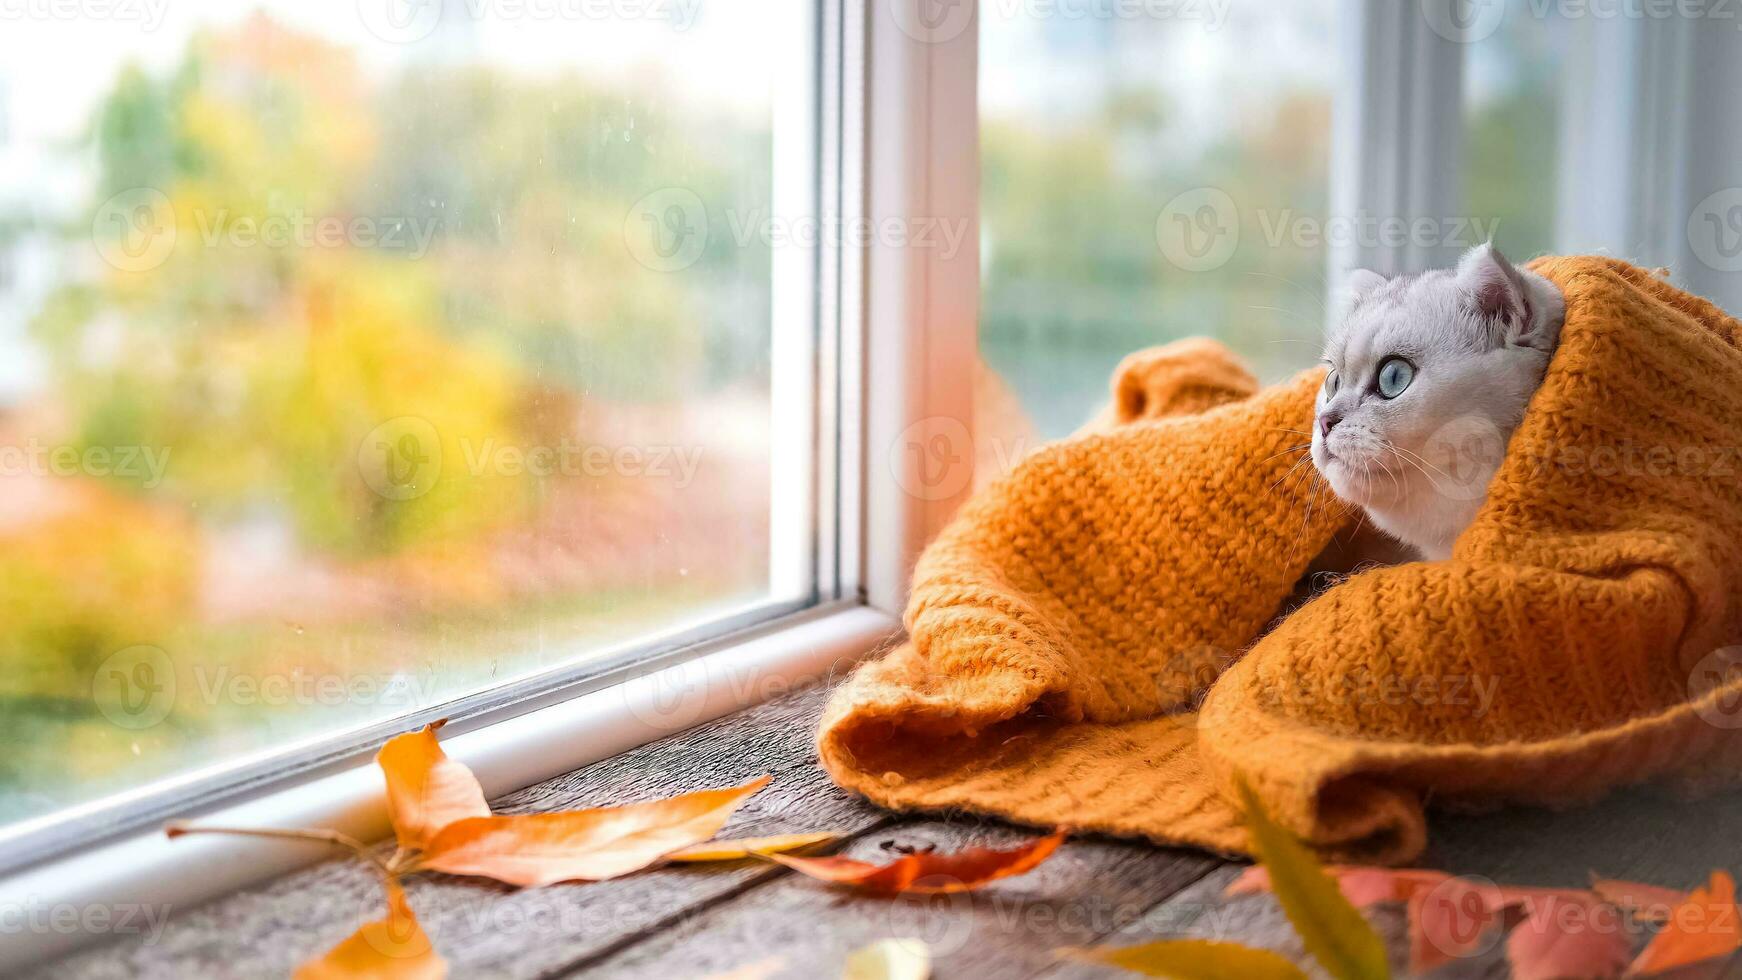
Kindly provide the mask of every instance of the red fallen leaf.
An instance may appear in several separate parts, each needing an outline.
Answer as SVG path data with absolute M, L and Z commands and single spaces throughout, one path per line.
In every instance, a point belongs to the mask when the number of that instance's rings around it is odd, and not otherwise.
M 1065 840 L 1065 832 L 1059 831 L 1007 851 L 973 846 L 951 855 L 926 852 L 909 854 L 883 866 L 842 857 L 807 858 L 783 854 L 769 854 L 768 858 L 816 879 L 852 886 L 878 894 L 938 894 L 968 891 L 998 879 L 1026 873 L 1047 859 Z
M 1695 889 L 1673 908 L 1666 923 L 1628 969 L 1629 976 L 1649 976 L 1719 957 L 1732 955 L 1742 944 L 1742 925 L 1738 921 L 1734 881 L 1726 871 L 1714 871 L 1705 886 Z
M 1629 939 L 1618 911 L 1594 892 L 1505 886 L 1455 877 L 1441 871 L 1347 866 L 1327 867 L 1346 897 L 1359 908 L 1389 899 L 1408 903 L 1410 920 L 1411 973 L 1424 973 L 1451 960 L 1480 952 L 1505 934 L 1506 954 L 1516 980 L 1534 980 L 1570 976 L 1617 976 L 1630 950 Z M 1269 878 L 1262 868 L 1250 868 L 1224 891 L 1228 896 L 1269 891 Z
M 1667 920 L 1672 909 L 1681 904 L 1687 896 L 1686 892 L 1631 881 L 1603 879 L 1593 876 L 1592 890 L 1606 901 L 1628 910 L 1641 921 L 1659 924 Z
M 1619 977 L 1631 952 L 1631 939 L 1620 910 L 1591 892 L 1536 889 L 1502 889 L 1522 903 L 1523 920 L 1507 934 L 1506 952 L 1515 980 L 1557 980 L 1568 977 Z

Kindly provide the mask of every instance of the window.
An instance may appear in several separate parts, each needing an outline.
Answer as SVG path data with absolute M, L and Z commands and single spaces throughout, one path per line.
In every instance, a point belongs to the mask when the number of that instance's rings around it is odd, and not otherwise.
M 816 208 L 817 17 L 807 2 L 612 4 L 198 2 L 112 6 L 65 20 L 38 6 L 0 32 L 0 520 L 0 821 L 14 834 L 62 821 L 69 809 L 335 740 L 464 706 L 464 697 L 589 670 L 827 598 L 815 572 L 818 402 L 815 247 L 804 231 Z
M 1045 439 L 1065 435 L 1089 419 L 1106 398 L 1109 374 L 1123 355 L 1139 348 L 1208 333 L 1241 350 L 1267 380 L 1275 380 L 1309 358 L 1322 327 L 1329 156 L 1337 6 L 1330 0 L 1262 7 L 1218 5 L 988 4 L 981 10 L 982 354 Z M 998 424 L 1009 424 L 999 392 L 981 400 Z M 1108 16 L 1115 10 L 1166 10 L 1168 15 Z

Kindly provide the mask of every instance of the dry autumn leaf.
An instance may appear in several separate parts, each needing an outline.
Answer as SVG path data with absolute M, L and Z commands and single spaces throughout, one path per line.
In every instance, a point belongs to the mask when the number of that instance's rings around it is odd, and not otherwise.
M 1059 952 L 1075 959 L 1107 965 L 1143 975 L 1181 980 L 1223 980 L 1234 976 L 1247 980 L 1306 980 L 1306 974 L 1290 960 L 1272 951 L 1224 941 L 1183 939 L 1112 948 L 1067 949 Z
M 847 957 L 842 980 L 927 980 L 930 975 L 930 950 L 923 941 L 915 938 L 889 938 L 870 944 L 855 951 Z
M 447 825 L 434 835 L 412 868 L 486 877 L 521 886 L 536 886 L 571 880 L 605 880 L 645 868 L 675 851 L 710 839 L 743 802 L 770 782 L 770 777 L 764 776 L 740 787 L 696 792 L 662 800 L 577 811 L 471 817 Z
M 355 980 L 360 977 L 381 980 L 439 980 L 447 975 L 446 964 L 435 950 L 412 912 L 398 883 L 389 878 L 386 882 L 388 913 L 386 917 L 368 922 L 321 957 L 305 964 L 294 973 L 295 980 Z
M 488 816 L 491 812 L 478 781 L 466 766 L 445 756 L 435 734 L 445 722 L 437 721 L 418 731 L 401 734 L 387 741 L 375 756 L 386 782 L 388 813 L 401 848 L 422 849 L 443 827 L 465 818 Z
M 1695 889 L 1674 907 L 1664 925 L 1629 968 L 1629 976 L 1652 976 L 1693 964 L 1733 955 L 1742 944 L 1742 924 L 1738 920 L 1734 881 L 1726 871 L 1714 871 L 1705 886 Z
M 1239 787 L 1248 830 L 1258 856 L 1266 867 L 1277 898 L 1309 953 L 1337 980 L 1385 980 L 1391 976 L 1385 944 L 1306 847 L 1272 821 L 1248 785 L 1242 782 Z
M 1359 908 L 1391 899 L 1408 905 L 1411 974 L 1423 974 L 1456 959 L 1486 951 L 1504 935 L 1507 958 L 1515 980 L 1534 980 L 1568 976 L 1599 977 L 1619 975 L 1630 951 L 1630 937 L 1618 912 L 1595 892 L 1502 886 L 1483 881 L 1455 877 L 1439 871 L 1332 866 L 1325 870 L 1338 881 L 1340 891 Z M 1253 868 L 1230 885 L 1225 894 L 1246 894 L 1269 890 L 1269 875 Z
M 770 853 L 769 858 L 813 878 L 851 886 L 877 894 L 938 894 L 968 891 L 995 880 L 1025 873 L 1042 863 L 1063 843 L 1065 836 L 1062 831 L 1011 849 L 969 848 L 953 854 L 926 852 L 908 854 L 888 864 L 879 865 L 842 857 L 809 858 Z
M 792 851 L 836 840 L 842 835 L 837 831 L 729 840 L 709 841 L 683 848 L 666 855 L 665 860 L 679 863 L 728 861 Z

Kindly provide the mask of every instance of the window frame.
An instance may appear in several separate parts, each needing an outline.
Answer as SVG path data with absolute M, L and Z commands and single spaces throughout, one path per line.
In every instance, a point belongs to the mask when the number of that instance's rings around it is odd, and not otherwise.
M 817 334 L 811 348 L 786 352 L 783 364 L 822 393 L 799 447 L 814 453 L 815 551 L 807 570 L 817 585 L 810 599 L 749 608 L 730 619 L 624 646 L 569 667 L 344 733 L 302 747 L 166 786 L 163 782 L 98 802 L 74 820 L 64 811 L 29 835 L 0 833 L 0 909 L 71 906 L 183 908 L 326 858 L 326 849 L 214 835 L 168 842 L 158 827 L 168 818 L 262 827 L 327 826 L 373 841 L 389 833 L 373 752 L 390 735 L 448 716 L 443 742 L 451 755 L 471 766 L 492 798 L 844 671 L 899 630 L 908 572 L 922 547 L 967 491 L 941 496 L 907 493 L 901 439 L 914 425 L 947 418 L 972 433 L 972 390 L 955 379 L 977 359 L 978 249 L 965 247 L 952 257 L 888 242 L 857 247 L 851 229 L 949 218 L 968 222 L 968 246 L 978 238 L 977 21 L 945 43 L 926 43 L 903 33 L 890 0 L 814 0 L 814 99 L 800 109 L 812 119 L 818 179 L 806 188 L 826 222 L 818 246 L 783 274 L 813 277 Z M 0 935 L 0 972 L 61 955 L 97 936 L 24 930 Z M 965 445 L 958 464 L 972 467 L 971 445 Z

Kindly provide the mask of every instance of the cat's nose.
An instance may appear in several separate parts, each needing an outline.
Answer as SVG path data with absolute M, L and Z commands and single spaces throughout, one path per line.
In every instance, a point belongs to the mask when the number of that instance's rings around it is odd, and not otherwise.
M 1326 410 L 1318 416 L 1318 423 L 1321 436 L 1328 436 L 1332 430 L 1343 418 L 1342 413 L 1332 410 Z

